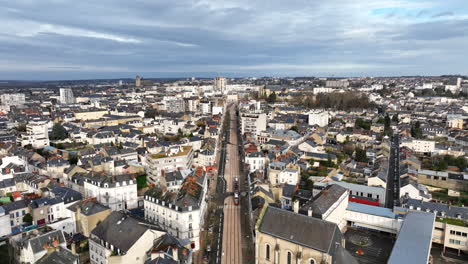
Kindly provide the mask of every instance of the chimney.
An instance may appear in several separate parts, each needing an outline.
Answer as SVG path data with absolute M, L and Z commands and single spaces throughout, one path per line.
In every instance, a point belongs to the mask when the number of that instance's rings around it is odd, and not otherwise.
M 171 249 L 173 249 L 173 258 L 177 263 L 179 259 L 178 253 L 178 249 L 177 246 L 175 246 Z
M 299 213 L 299 200 L 294 200 L 293 203 L 293 210 L 295 213 Z
M 165 175 L 165 171 L 163 168 L 161 171 L 162 178 L 163 176 L 165 179 L 166 173 Z
M 312 217 L 313 211 L 311 207 L 309 207 L 308 210 L 308 216 L 311 217 Z

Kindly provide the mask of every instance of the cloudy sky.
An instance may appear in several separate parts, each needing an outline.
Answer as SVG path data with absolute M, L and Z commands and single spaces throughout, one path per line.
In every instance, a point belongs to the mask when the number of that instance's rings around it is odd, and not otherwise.
M 253 0 L 124 0 L 0 0 L 0 79 L 46 80 L 56 79 L 123 78 L 139 74 L 145 77 L 240 76 L 365 76 L 468 74 L 468 5 L 466 0 Z

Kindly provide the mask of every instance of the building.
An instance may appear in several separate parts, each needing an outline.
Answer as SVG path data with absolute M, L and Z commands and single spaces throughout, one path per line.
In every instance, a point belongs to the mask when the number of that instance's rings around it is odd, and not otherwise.
M 135 79 L 135 85 L 136 87 L 140 87 L 141 85 L 141 77 L 137 75 Z
M 255 171 L 264 172 L 266 167 L 266 162 L 267 160 L 265 156 L 262 152 L 250 152 L 252 153 L 248 153 L 245 157 L 245 164 L 247 164 L 249 169 L 250 173 Z
M 260 132 L 264 131 L 266 130 L 267 122 L 267 117 L 265 113 L 242 113 L 241 116 L 241 133 L 243 134 L 248 133 L 252 133 L 255 137 L 260 134 Z
M 207 191 L 207 178 L 204 174 L 200 176 L 195 174 L 187 177 L 184 181 L 181 188 L 177 193 L 168 191 L 164 192 L 162 188 L 155 187 L 149 190 L 145 194 L 144 200 L 145 218 L 150 222 L 155 223 L 170 234 L 180 239 L 190 241 L 194 250 L 200 249 L 200 232 L 203 225 L 206 206 L 205 198 Z
M 76 227 L 76 232 L 81 233 L 85 236 L 89 237 L 92 230 L 96 227 L 98 223 L 102 222 L 112 212 L 110 208 L 99 203 L 94 199 L 88 199 L 81 202 L 74 204 L 66 208 L 72 212 L 72 218 L 74 219 Z
M 163 231 L 155 230 L 122 212 L 118 212 L 114 211 L 103 221 L 96 226 L 92 231 L 89 240 L 89 248 L 90 260 L 92 264 L 111 263 L 127 263 L 144 264 L 147 258 L 146 253 L 153 245 L 154 240 L 164 235 Z
M 421 140 L 413 139 L 409 139 L 407 140 L 402 140 L 400 144 L 400 147 L 407 147 L 417 153 L 433 153 L 435 150 L 435 141 Z
M 417 175 L 418 183 L 451 190 L 454 191 L 459 191 L 468 192 L 468 174 L 464 173 L 454 173 L 446 171 L 438 171 L 419 169 Z
M 430 212 L 433 218 L 435 215 L 435 222 L 433 225 L 432 238 L 432 242 L 443 245 L 443 250 L 445 253 L 445 248 L 451 248 L 460 251 L 468 252 L 468 208 L 464 207 L 452 206 L 451 205 L 433 202 L 427 202 L 410 198 L 403 201 L 402 206 L 410 211 Z
M 9 94 L 11 93 L 6 93 L 1 95 L 0 96 L 1 103 L 8 111 L 10 108 L 10 106 L 20 106 L 24 105 L 26 101 L 25 98 L 25 94 L 21 93 L 15 93 Z
M 39 260 L 48 254 L 52 250 L 60 248 L 63 250 L 66 250 L 67 243 L 64 235 L 61 230 L 51 230 L 47 228 L 38 229 L 30 231 L 26 233 L 19 234 L 18 237 L 11 238 L 10 241 L 17 254 L 13 255 L 17 263 L 38 263 Z
M 84 187 L 85 197 L 95 197 L 98 202 L 110 208 L 114 211 L 133 209 L 138 207 L 137 184 L 135 179 L 130 174 L 125 174 L 123 175 L 105 175 L 86 177 L 84 183 Z
M 432 243 L 431 239 L 432 237 L 435 215 L 431 213 L 410 211 L 406 216 L 404 221 L 399 231 L 397 239 L 394 245 L 389 259 L 387 263 L 389 264 L 412 263 L 431 263 L 430 258 L 430 254 Z
M 29 205 L 25 200 L 19 200 L 9 203 L 5 204 L 2 206 L 6 215 L 9 215 L 9 222 L 11 229 L 12 230 L 21 225 L 24 224 L 23 219 L 24 216 L 30 212 Z
M 75 98 L 73 92 L 71 88 L 60 88 L 60 96 L 59 100 L 61 104 L 65 105 L 70 104 L 74 104 L 75 102 Z
M 316 125 L 320 127 L 324 127 L 328 125 L 329 119 L 329 115 L 327 111 L 315 111 L 308 114 L 309 120 L 308 119 L 309 125 L 309 126 L 313 126 Z
M 162 178 L 165 174 L 163 173 L 184 169 L 188 169 L 192 167 L 194 154 L 192 146 L 174 146 L 168 148 L 163 152 L 155 154 L 147 154 L 146 157 L 145 170 L 149 176 L 147 178 L 149 183 L 158 184 L 163 182 Z
M 331 222 L 273 207 L 266 207 L 264 214 L 259 220 L 256 227 L 255 260 L 256 264 L 282 263 L 289 264 L 298 263 L 317 264 L 321 263 L 348 264 L 357 264 L 357 262 L 345 249 L 344 238 L 337 225 Z
M 349 81 L 345 80 L 327 80 L 326 83 L 326 87 L 343 88 L 345 88 L 349 86 Z
M 39 149 L 49 145 L 50 141 L 49 142 L 48 127 L 48 122 L 43 120 L 34 120 L 27 123 L 25 134 L 21 134 L 21 138 L 19 140 L 22 146 L 30 145 L 34 148 Z
M 334 223 L 341 229 L 339 230 L 344 230 L 346 226 L 346 222 L 345 217 L 347 206 L 348 208 L 349 191 L 345 188 L 338 185 L 329 185 L 310 201 L 306 203 L 299 209 L 296 203 L 294 210 L 303 214 L 330 222 Z
M 227 82 L 226 78 L 222 77 L 216 77 L 214 80 L 214 90 L 219 92 L 224 93 L 224 92 L 226 89 Z

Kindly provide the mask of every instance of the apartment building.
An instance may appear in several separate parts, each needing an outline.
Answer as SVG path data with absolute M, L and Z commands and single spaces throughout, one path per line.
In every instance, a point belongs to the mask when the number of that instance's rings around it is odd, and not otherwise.
M 138 207 L 137 184 L 135 179 L 130 174 L 125 174 L 121 175 L 116 175 L 110 176 L 106 175 L 94 176 L 95 177 L 89 176 L 85 177 L 84 184 L 84 189 L 85 197 L 95 197 L 99 203 L 110 208 L 114 211 L 132 209 Z
M 314 111 L 308 114 L 308 120 L 309 126 L 313 126 L 316 125 L 320 127 L 323 127 L 328 125 L 329 119 L 329 115 L 327 111 Z
M 205 198 L 207 191 L 207 176 L 199 170 L 191 175 L 186 177 L 180 189 L 177 193 L 168 191 L 166 193 L 163 188 L 154 187 L 146 192 L 144 198 L 145 219 L 160 226 L 170 234 L 180 239 L 186 240 L 190 241 L 194 250 L 200 249 L 200 229 L 203 224 L 203 218 L 206 208 Z
M 113 211 L 106 219 L 100 223 L 93 229 L 89 238 L 89 247 L 90 261 L 92 264 L 111 263 L 127 263 L 144 264 L 147 258 L 146 254 L 152 247 L 155 240 L 165 234 L 164 233 L 150 228 L 136 219 L 121 212 Z
M 192 146 L 174 146 L 168 147 L 165 151 L 155 154 L 147 154 L 145 158 L 145 164 L 144 162 L 145 170 L 148 175 L 147 179 L 149 183 L 158 184 L 163 183 L 162 179 L 164 172 L 170 172 L 183 169 L 187 169 L 191 168 L 193 163 L 194 153 Z
M 48 126 L 48 122 L 44 120 L 34 120 L 27 123 L 26 129 L 26 133 L 21 135 L 18 139 L 23 147 L 27 145 L 31 145 L 35 149 L 42 148 L 49 145 Z
M 243 134 L 248 133 L 252 133 L 254 137 L 255 136 L 259 135 L 260 133 L 261 132 L 266 130 L 267 122 L 267 117 L 265 113 L 242 113 L 241 116 L 241 133 Z

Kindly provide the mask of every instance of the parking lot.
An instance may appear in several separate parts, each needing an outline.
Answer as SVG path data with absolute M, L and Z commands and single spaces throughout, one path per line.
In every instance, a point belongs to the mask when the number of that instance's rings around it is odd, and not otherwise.
M 345 234 L 346 244 L 346 248 L 356 259 L 359 263 L 363 264 L 386 263 L 389 257 L 395 241 L 394 235 L 368 230 L 350 227 L 349 227 Z

